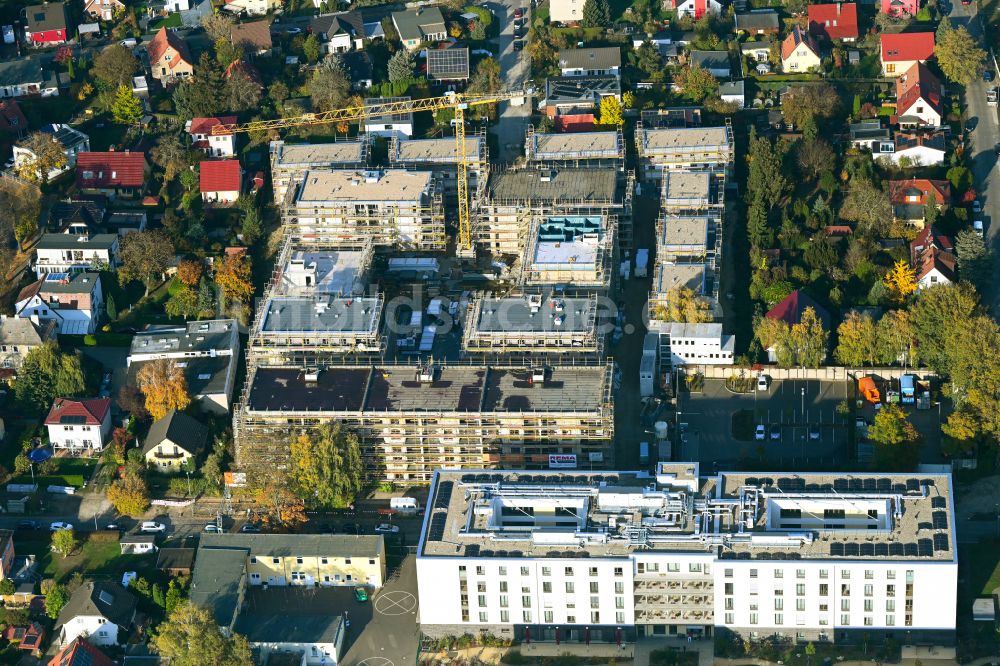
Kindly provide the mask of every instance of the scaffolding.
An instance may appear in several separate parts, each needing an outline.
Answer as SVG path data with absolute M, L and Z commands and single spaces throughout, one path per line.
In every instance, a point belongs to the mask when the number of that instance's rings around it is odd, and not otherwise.
M 526 135 L 525 149 L 527 162 L 535 166 L 558 168 L 611 168 L 623 172 L 625 160 L 625 144 L 622 129 L 617 127 L 613 132 L 545 133 L 536 132 L 534 126 L 529 125 Z
M 356 139 L 317 144 L 289 144 L 284 141 L 272 141 L 269 146 L 272 188 L 275 202 L 283 200 L 290 184 L 301 180 L 307 171 L 314 169 L 339 169 L 364 168 L 367 164 L 370 151 L 370 142 L 365 134 Z
M 458 166 L 459 158 L 455 140 L 449 137 L 436 139 L 404 139 L 392 137 L 389 148 L 389 163 L 394 168 L 419 171 L 431 171 L 442 185 L 442 190 L 448 203 L 454 203 L 458 196 Z M 465 139 L 468 174 L 468 188 L 471 206 L 475 207 L 481 198 L 488 179 L 489 169 L 488 145 L 485 128 Z
M 306 243 L 324 243 L 337 246 L 358 247 L 370 239 L 377 250 L 392 250 L 439 252 L 446 250 L 446 239 L 443 196 L 429 172 L 386 171 L 314 170 L 306 173 L 296 187 L 288 189 L 282 207 L 282 218 L 289 236 Z M 394 196 L 391 183 L 380 189 L 379 183 L 404 180 L 414 181 L 398 187 Z M 317 191 L 325 198 L 309 199 L 307 195 Z
M 466 357 L 521 363 L 543 362 L 558 363 L 567 358 L 577 359 L 582 362 L 603 363 L 604 342 L 605 336 L 599 329 L 597 294 L 591 294 L 573 298 L 549 296 L 545 297 L 539 294 L 521 294 L 504 298 L 483 297 L 475 300 L 470 304 L 463 333 L 462 352 Z
M 731 119 L 727 118 L 725 125 L 716 127 L 660 128 L 645 128 L 640 120 L 635 129 L 636 153 L 643 165 L 642 175 L 645 181 L 658 182 L 665 171 L 705 171 L 731 173 L 735 150 Z
M 520 264 L 519 286 L 528 289 L 559 287 L 568 293 L 596 291 L 602 293 L 610 292 L 615 281 L 618 253 L 615 239 L 617 223 L 616 216 L 600 215 L 565 215 L 537 217 L 533 220 Z
M 237 467 L 248 471 L 259 465 L 282 467 L 287 463 L 291 434 L 336 422 L 358 433 L 366 468 L 373 477 L 388 481 L 429 482 L 435 470 L 443 467 L 485 469 L 508 467 L 547 467 L 549 453 L 574 453 L 600 467 L 611 463 L 614 431 L 613 364 L 610 360 L 603 365 L 517 366 L 447 365 L 319 367 L 312 370 L 252 368 L 234 416 Z

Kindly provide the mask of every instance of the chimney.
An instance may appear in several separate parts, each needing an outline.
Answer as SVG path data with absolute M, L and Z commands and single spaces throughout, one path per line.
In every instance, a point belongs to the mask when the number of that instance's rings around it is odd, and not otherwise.
M 838 2 L 837 5 L 837 15 L 840 16 L 841 14 L 841 8 L 842 3 Z

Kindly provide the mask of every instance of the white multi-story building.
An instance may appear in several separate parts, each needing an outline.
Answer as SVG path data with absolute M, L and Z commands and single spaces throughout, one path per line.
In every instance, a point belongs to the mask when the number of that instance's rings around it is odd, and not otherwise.
M 648 181 L 658 182 L 666 171 L 707 171 L 726 175 L 730 173 L 735 151 L 732 130 L 730 126 L 671 128 L 646 128 L 639 125 L 636 130 L 636 148 L 642 164 L 642 177 Z
M 517 640 L 571 643 L 632 641 L 636 636 L 697 635 L 737 636 L 747 640 L 777 639 L 794 642 L 898 639 L 918 643 L 944 644 L 953 641 L 956 618 L 957 559 L 950 474 L 721 473 L 701 478 L 697 463 L 659 463 L 655 475 L 644 472 L 518 471 L 475 473 L 471 470 L 440 470 L 434 476 L 417 554 L 417 574 L 423 632 L 431 636 L 488 633 Z
M 649 326 L 650 331 L 659 333 L 659 355 L 663 367 L 683 365 L 732 365 L 734 361 L 735 336 L 723 334 L 722 323 L 688 323 L 652 320 Z
M 45 420 L 50 442 L 54 449 L 67 449 L 79 452 L 100 452 L 112 430 L 111 413 L 111 403 L 109 398 L 101 398 L 77 400 L 59 397 L 54 402 Z
M 94 268 L 115 268 L 118 263 L 119 237 L 115 234 L 104 234 L 84 235 L 47 233 L 43 235 L 35 246 L 35 273 L 40 279 L 51 273 L 75 273 Z

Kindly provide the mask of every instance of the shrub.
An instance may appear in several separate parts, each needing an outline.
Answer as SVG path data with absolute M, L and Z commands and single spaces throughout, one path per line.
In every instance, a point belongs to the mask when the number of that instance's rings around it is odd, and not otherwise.
M 85 346 L 97 346 L 98 342 L 96 336 L 92 334 L 87 334 L 83 336 L 83 342 Z

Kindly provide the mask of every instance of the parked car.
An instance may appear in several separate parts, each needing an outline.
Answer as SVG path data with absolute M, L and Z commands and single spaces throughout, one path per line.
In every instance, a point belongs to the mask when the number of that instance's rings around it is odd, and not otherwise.
M 164 524 L 152 521 L 145 521 L 141 523 L 139 531 L 143 533 L 161 533 L 166 531 L 166 527 Z
M 369 598 L 368 594 L 366 589 L 362 587 L 356 587 L 354 591 L 356 600 L 361 603 L 367 602 Z
M 994 71 L 990 69 L 986 69 L 983 73 L 983 80 L 986 82 L 992 82 L 995 77 Z
M 766 438 L 766 427 L 762 424 L 756 425 L 755 434 L 755 441 L 764 441 Z
M 49 527 L 51 532 L 55 532 L 63 530 L 73 530 L 73 525 L 69 523 L 61 522 L 52 522 Z
M 820 439 L 820 427 L 814 424 L 809 427 L 808 434 L 809 440 L 815 441 Z
M 756 390 L 764 392 L 768 391 L 770 382 L 770 377 L 765 374 L 759 375 L 756 387 Z
M 982 204 L 978 199 L 974 199 L 972 203 L 972 209 L 973 213 L 977 214 L 982 212 Z
M 780 425 L 776 424 L 771 424 L 769 431 L 770 439 L 773 441 L 779 441 L 781 437 L 781 429 Z
M 514 40 L 513 45 L 514 49 L 519 51 L 523 49 L 523 42 L 520 40 Z
M 983 237 L 984 235 L 984 225 L 982 219 L 975 219 L 972 223 L 973 230 L 978 236 Z
M 223 529 L 213 523 L 205 525 L 203 532 L 208 533 L 215 533 L 219 534 L 223 533 Z
M 375 532 L 379 534 L 395 534 L 399 532 L 399 527 L 397 526 L 386 523 L 381 523 L 383 524 L 378 524 L 375 528 Z
M 241 527 L 240 532 L 245 533 L 260 533 L 261 529 L 255 525 L 250 523 L 246 523 Z
M 519 19 L 523 17 L 523 8 L 519 7 L 514 9 L 514 17 L 515 19 Z

